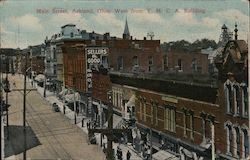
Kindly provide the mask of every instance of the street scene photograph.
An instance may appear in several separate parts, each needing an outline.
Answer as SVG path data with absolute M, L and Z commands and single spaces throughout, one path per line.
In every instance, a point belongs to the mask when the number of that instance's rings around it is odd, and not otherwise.
M 250 160 L 250 146 L 249 67 L 248 63 L 249 53 L 250 4 L 248 0 L 81 0 L 0 0 L 0 160 Z

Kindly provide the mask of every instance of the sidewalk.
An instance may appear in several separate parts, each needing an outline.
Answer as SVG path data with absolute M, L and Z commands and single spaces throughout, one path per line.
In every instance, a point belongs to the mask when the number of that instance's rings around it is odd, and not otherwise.
M 113 141 L 113 148 L 115 151 L 115 155 L 118 144 L 120 148 L 121 148 L 123 156 L 123 159 L 126 159 L 126 154 L 128 150 L 130 151 L 131 155 L 131 156 L 130 160 L 142 160 L 142 158 L 139 153 L 138 155 L 131 145 L 127 145 L 115 143 Z M 54 93 L 47 90 L 46 91 L 46 96 L 45 100 L 49 102 L 52 106 L 53 103 L 57 103 L 59 107 L 62 114 L 63 114 L 63 102 L 58 99 Z M 86 123 L 91 120 L 90 119 L 85 117 L 85 116 L 79 114 L 79 115 L 75 116 L 77 117 L 77 123 L 76 125 L 80 128 L 86 133 L 88 134 L 87 126 Z M 74 124 L 74 111 L 70 110 L 65 104 L 65 116 L 69 119 L 72 124 Z M 44 88 L 40 87 L 35 84 L 34 85 L 41 96 L 43 96 L 44 90 Z M 100 135 L 101 134 L 97 133 L 94 135 L 96 136 L 97 144 L 101 145 L 100 144 Z M 82 118 L 84 118 L 84 127 L 82 127 Z M 106 138 L 102 140 L 104 141 L 103 142 L 107 144 L 107 142 Z

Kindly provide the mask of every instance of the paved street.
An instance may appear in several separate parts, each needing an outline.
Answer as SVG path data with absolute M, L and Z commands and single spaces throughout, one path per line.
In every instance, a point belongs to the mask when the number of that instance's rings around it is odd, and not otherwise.
M 27 131 L 28 134 L 27 139 L 27 158 L 34 159 L 72 159 L 95 160 L 103 160 L 105 156 L 101 149 L 98 145 L 88 145 L 86 132 L 84 132 L 75 125 L 71 124 L 68 118 L 64 116 L 61 112 L 53 112 L 50 104 L 42 98 L 40 94 L 36 91 L 31 91 L 27 96 L 26 107 Z M 9 114 L 10 136 L 9 140 L 5 140 L 5 156 L 9 159 L 22 159 L 23 147 L 22 123 L 23 108 L 23 96 L 21 92 L 17 91 L 14 91 L 9 94 L 9 103 L 11 106 L 9 110 Z M 9 76 L 11 88 L 15 88 L 12 82 L 15 82 L 16 88 L 23 88 L 23 76 L 19 75 L 14 76 Z M 30 83 L 27 83 L 27 88 L 31 88 Z

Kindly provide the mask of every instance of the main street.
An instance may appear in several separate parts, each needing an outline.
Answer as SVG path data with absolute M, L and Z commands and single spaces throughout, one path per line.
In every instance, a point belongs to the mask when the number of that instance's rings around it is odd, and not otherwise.
M 71 159 L 94 160 L 103 160 L 105 156 L 102 151 L 100 147 L 96 145 L 88 145 L 87 135 L 80 129 L 76 126 L 71 123 L 61 112 L 54 112 L 51 105 L 46 101 L 41 96 L 37 91 L 31 91 L 26 97 L 26 106 L 27 138 L 27 159 Z M 22 132 L 23 130 L 22 126 L 23 122 L 23 96 L 22 92 L 17 91 L 9 92 L 9 103 L 11 106 L 9 109 L 9 133 L 10 135 L 9 140 L 5 140 L 5 156 L 9 159 L 22 159 L 23 151 L 23 136 Z M 9 76 L 10 83 L 12 88 L 23 88 L 23 79 L 24 79 L 22 75 L 17 75 L 13 76 Z M 27 88 L 31 88 L 31 84 L 27 82 Z

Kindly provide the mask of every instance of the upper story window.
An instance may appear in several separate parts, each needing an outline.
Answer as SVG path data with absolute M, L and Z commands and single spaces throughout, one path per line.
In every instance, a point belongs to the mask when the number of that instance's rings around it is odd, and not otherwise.
M 182 59 L 178 59 L 178 64 L 177 64 L 179 72 L 180 71 L 184 70 L 183 69 L 183 64 Z
M 231 80 L 227 80 L 224 85 L 225 98 L 226 102 L 227 109 L 227 113 L 232 114 L 233 114 L 233 96 L 234 98 L 232 84 L 230 81 Z
M 74 37 L 74 33 L 72 31 L 70 34 L 71 39 L 72 38 Z
M 243 157 L 243 158 L 247 158 L 249 154 L 249 140 L 248 129 L 244 129 L 242 130 L 243 134 L 243 139 L 244 137 L 243 144 L 243 155 L 242 153 Z
M 138 65 L 138 57 L 136 56 L 134 56 L 132 61 L 133 65 L 134 66 Z
M 195 58 L 193 58 L 191 66 L 193 72 L 196 72 L 197 70 L 197 59 Z
M 121 56 L 120 55 L 117 59 L 117 69 L 119 70 L 123 70 L 123 57 Z
M 249 113 L 247 112 L 249 112 L 248 109 L 249 109 L 248 106 L 248 88 L 246 84 L 244 83 L 241 84 L 241 90 L 242 96 L 241 100 L 242 98 L 242 115 L 245 117 L 247 117 Z
M 153 56 L 149 56 L 148 59 L 148 70 L 149 72 L 152 71 L 153 61 Z
M 234 95 L 234 103 L 235 113 L 236 115 L 240 115 L 240 90 L 239 85 L 240 84 L 236 83 L 233 85 Z
M 236 144 L 235 142 L 236 146 L 235 144 L 236 153 L 236 157 L 240 157 L 240 131 L 238 127 L 235 127 L 236 139 L 235 140 Z
M 149 56 L 148 59 L 148 63 L 149 65 L 153 65 L 153 56 Z
M 165 106 L 164 122 L 164 128 L 169 131 L 174 132 L 176 131 L 176 126 L 174 125 L 176 125 L 175 121 L 176 123 L 175 113 L 176 111 L 174 107 L 172 106 L 166 105 L 168 106 Z

